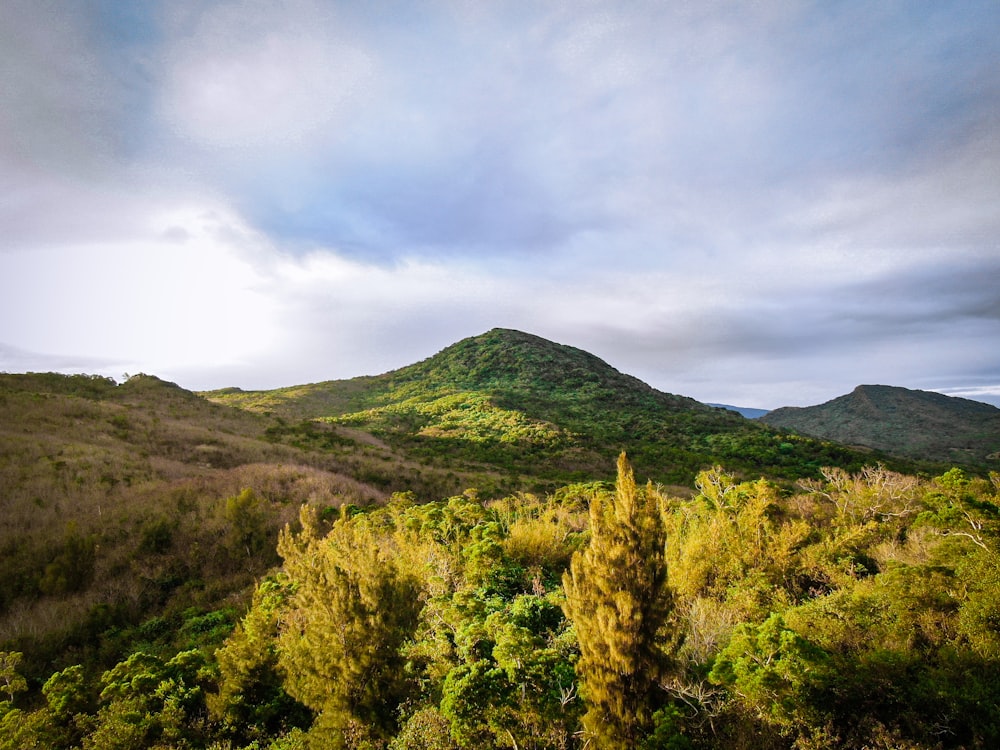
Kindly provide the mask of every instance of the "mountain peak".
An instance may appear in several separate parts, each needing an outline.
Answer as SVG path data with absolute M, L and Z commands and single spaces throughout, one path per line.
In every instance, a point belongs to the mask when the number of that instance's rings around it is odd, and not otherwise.
M 523 389 L 528 391 L 581 388 L 586 386 L 643 391 L 650 394 L 658 392 L 634 377 L 623 374 L 596 356 L 575 347 L 556 343 L 538 336 L 511 329 L 495 328 L 488 332 L 461 340 L 422 362 L 386 374 L 395 381 L 417 380 L 455 387 L 459 389 L 492 390 Z

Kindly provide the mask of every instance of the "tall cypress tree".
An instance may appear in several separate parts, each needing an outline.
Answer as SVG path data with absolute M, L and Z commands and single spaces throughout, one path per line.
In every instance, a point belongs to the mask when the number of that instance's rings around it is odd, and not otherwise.
M 576 668 L 588 710 L 583 718 L 585 737 L 599 750 L 633 749 L 651 729 L 658 679 L 662 676 L 668 659 L 657 643 L 657 633 L 672 610 L 673 602 L 667 584 L 664 528 L 653 492 L 637 488 L 633 471 L 623 452 L 619 458 L 615 495 L 597 496 L 590 505 L 591 538 L 588 548 L 574 554 L 569 572 L 564 575 L 565 609 L 576 630 L 582 654 Z

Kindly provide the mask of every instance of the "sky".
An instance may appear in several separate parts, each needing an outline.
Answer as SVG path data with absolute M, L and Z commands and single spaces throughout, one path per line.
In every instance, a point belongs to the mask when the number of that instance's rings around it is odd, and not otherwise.
M 385 372 L 424 359 L 457 341 L 499 327 L 518 329 L 586 350 L 657 388 L 706 401 L 761 408 L 822 403 L 867 383 L 930 390 L 1000 404 L 1000 4 L 993 0 L 680 2 L 516 1 L 338 2 L 318 0 L 4 0 L 0 5 L 0 371 L 88 372 L 117 378 L 144 371 L 197 391 L 228 386 L 261 389 Z

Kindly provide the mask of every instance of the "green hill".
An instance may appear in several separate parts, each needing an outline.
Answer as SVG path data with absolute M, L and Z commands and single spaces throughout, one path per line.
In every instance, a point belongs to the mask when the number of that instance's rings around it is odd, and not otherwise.
M 1000 468 L 1000 409 L 984 403 L 930 392 L 882 385 L 860 385 L 851 393 L 816 406 L 800 408 L 786 407 L 772 411 L 759 420 L 772 426 L 850 445 L 866 446 L 896 456 L 982 468 Z
M 618 452 L 626 449 L 640 473 L 660 481 L 688 484 L 699 469 L 719 462 L 750 473 L 789 477 L 811 475 L 822 465 L 859 466 L 872 457 L 815 440 L 788 437 L 725 409 L 711 407 L 682 396 L 663 393 L 619 371 L 587 352 L 517 331 L 498 329 L 458 342 L 426 360 L 382 375 L 253 392 L 228 389 L 202 394 L 212 401 L 279 416 L 287 420 L 310 420 L 358 429 L 369 433 L 418 461 L 495 467 L 508 475 L 528 475 L 546 480 L 567 481 L 606 475 Z

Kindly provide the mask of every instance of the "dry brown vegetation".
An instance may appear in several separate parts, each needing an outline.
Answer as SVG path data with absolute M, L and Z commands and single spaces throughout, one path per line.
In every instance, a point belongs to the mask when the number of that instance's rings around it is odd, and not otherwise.
M 81 632 L 140 621 L 152 613 L 193 606 L 206 610 L 246 596 L 254 580 L 277 562 L 275 547 L 279 529 L 296 519 L 302 503 L 322 510 L 381 502 L 394 490 L 406 488 L 437 497 L 472 481 L 468 475 L 407 462 L 374 439 L 362 440 L 346 429 L 321 426 L 322 433 L 286 426 L 280 420 L 215 404 L 154 377 L 136 376 L 121 384 L 99 377 L 32 374 L 0 377 L 0 641 L 61 662 L 85 639 Z M 248 490 L 254 499 L 234 509 L 234 500 Z

